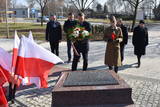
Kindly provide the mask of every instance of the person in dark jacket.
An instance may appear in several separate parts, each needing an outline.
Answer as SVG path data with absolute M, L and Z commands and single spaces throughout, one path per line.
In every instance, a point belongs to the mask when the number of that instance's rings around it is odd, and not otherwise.
M 88 66 L 88 58 L 89 44 L 89 40 L 86 38 L 82 39 L 84 40 L 79 40 L 75 41 L 74 45 L 76 50 L 77 50 L 78 55 L 79 54 L 78 56 L 74 50 L 74 56 L 72 64 L 72 71 L 78 70 L 77 69 L 78 62 L 80 58 L 80 54 L 82 53 L 83 59 L 83 71 L 86 71 Z M 85 21 L 85 15 L 83 13 L 79 13 L 78 16 L 78 20 L 79 20 L 77 24 L 80 26 L 85 28 L 85 30 L 88 30 L 86 31 L 91 32 L 91 24 L 89 22 Z
M 117 24 L 117 26 L 121 28 L 123 36 L 123 40 L 120 44 L 120 48 L 121 58 L 122 63 L 124 59 L 124 49 L 126 44 L 127 46 L 128 40 L 128 31 L 127 27 L 123 24 L 122 19 L 118 19 Z
M 73 29 L 77 24 L 77 22 L 74 18 L 74 14 L 73 13 L 69 13 L 68 15 L 68 19 L 69 20 L 65 21 L 63 28 L 65 33 L 66 33 L 67 43 L 67 49 L 68 59 L 68 63 L 72 62 L 71 61 L 71 41 L 68 36 L 69 36 L 70 32 L 71 34 L 71 29 Z
M 56 16 L 54 15 L 50 17 L 50 21 L 47 23 L 46 32 L 46 40 L 50 42 L 50 45 L 52 53 L 57 54 L 55 55 L 59 56 L 59 42 L 61 41 L 62 37 L 62 31 L 60 23 L 57 21 L 56 20 Z
M 148 31 L 146 27 L 145 26 L 145 22 L 142 20 L 141 19 L 138 26 L 134 28 L 132 42 L 134 46 L 134 54 L 137 55 L 138 62 L 138 66 L 136 67 L 140 67 L 141 61 L 140 60 L 142 55 L 145 55 L 145 51 L 146 47 L 148 44 Z

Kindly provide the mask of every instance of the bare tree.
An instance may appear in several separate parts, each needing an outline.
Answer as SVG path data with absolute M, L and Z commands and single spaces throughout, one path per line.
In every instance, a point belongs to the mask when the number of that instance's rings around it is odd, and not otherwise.
M 36 3 L 35 0 L 27 0 L 28 6 L 30 9 L 34 7 Z
M 85 12 L 85 9 L 86 11 L 95 0 L 70 0 L 71 3 L 81 12 Z
M 138 8 L 140 5 L 144 0 L 123 0 L 126 1 L 132 6 L 134 10 L 133 17 L 131 30 L 133 30 L 133 29 L 135 25 L 137 13 Z
M 13 7 L 14 9 L 17 5 L 17 0 L 11 0 L 12 9 Z
M 119 11 L 120 11 L 121 8 L 123 3 L 122 4 L 122 0 L 107 0 L 106 5 L 107 3 L 108 9 L 108 11 L 113 14 L 115 14 Z
M 63 17 L 65 6 L 64 0 L 50 0 L 52 1 L 48 1 L 47 6 L 47 12 L 49 15 L 54 14 L 56 14 L 58 17 L 58 15 L 62 15 Z M 67 3 L 67 2 L 66 1 L 66 3 Z M 66 6 L 67 6 L 67 5 L 66 4 Z
M 0 0 L 0 9 L 5 9 L 6 4 L 6 0 Z M 11 5 L 11 0 L 8 0 L 8 7 L 12 6 Z
M 44 11 L 46 7 L 49 0 L 35 0 L 39 5 L 40 6 L 41 14 L 41 26 L 43 26 L 43 23 Z

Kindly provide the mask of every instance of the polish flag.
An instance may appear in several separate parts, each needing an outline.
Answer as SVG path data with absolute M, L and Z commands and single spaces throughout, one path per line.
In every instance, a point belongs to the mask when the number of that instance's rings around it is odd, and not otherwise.
M 2 87 L 4 83 L 5 83 L 9 80 L 8 79 L 5 74 L 4 72 L 5 72 L 0 65 L 0 107 L 8 107 L 8 103 L 5 96 L 5 93 Z
M 8 103 L 5 96 L 4 92 L 2 87 L 0 85 L 0 107 L 8 107 Z
M 49 51 L 45 49 L 39 45 L 34 42 L 30 41 L 31 40 L 23 36 L 21 39 L 19 51 L 17 63 L 16 68 L 16 74 L 19 75 L 24 78 L 23 80 L 27 83 L 25 84 L 35 83 L 37 87 L 42 88 L 46 88 L 47 86 L 47 82 L 48 74 L 51 69 L 54 65 L 55 64 L 59 63 L 63 63 L 63 61 L 58 57 Z
M 28 37 L 31 41 L 34 41 L 32 31 L 30 31 Z
M 17 31 L 15 31 L 14 40 L 14 44 L 12 58 L 12 73 L 14 73 L 16 65 L 17 58 L 18 54 L 19 44 L 20 44 L 20 40 L 17 34 Z
M 9 82 L 11 78 L 10 72 L 11 74 L 11 70 L 12 58 L 11 54 L 6 51 L 2 48 L 0 48 L 0 69 L 6 77 Z
M 5 49 L 0 48 L 0 54 L 1 52 L 0 57 L 0 107 L 8 107 L 8 105 L 5 95 L 5 93 L 2 87 L 4 83 L 5 84 L 10 79 L 10 75 L 9 71 L 11 71 L 11 54 L 10 54 L 4 50 Z
M 4 71 L 0 65 L 0 87 L 4 86 L 2 85 L 5 84 L 8 80 L 8 79 Z

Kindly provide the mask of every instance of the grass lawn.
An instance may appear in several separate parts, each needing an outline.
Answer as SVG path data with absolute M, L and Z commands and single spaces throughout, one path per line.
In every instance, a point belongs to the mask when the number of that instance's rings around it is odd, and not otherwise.
M 18 31 L 18 35 L 28 35 L 28 33 L 31 29 L 33 33 L 33 35 L 34 37 L 40 39 L 38 38 L 43 38 L 44 40 L 45 35 L 45 31 L 46 25 L 45 23 L 42 27 L 40 24 L 41 23 L 9 23 L 9 28 L 10 34 L 9 32 L 10 36 L 8 37 L 12 38 L 14 34 L 15 29 L 16 30 Z M 0 23 L 0 38 L 2 37 L 6 37 L 7 33 L 6 32 L 6 23 Z M 90 18 L 86 19 L 87 21 L 95 23 L 97 22 L 100 23 L 109 23 L 109 20 L 105 19 L 91 19 Z M 160 23 L 160 21 L 149 20 L 145 20 L 145 22 L 149 24 L 156 23 Z M 131 25 L 132 21 L 125 21 L 124 23 L 128 25 Z M 64 21 L 68 19 L 65 19 L 61 20 L 63 19 L 59 20 L 60 21 Z M 34 20 L 32 19 L 31 19 L 29 20 Z M 138 21 L 137 22 L 138 24 Z
M 23 35 L 21 34 L 26 35 L 28 35 L 28 31 L 31 30 L 33 30 L 33 35 L 36 37 L 39 36 L 44 36 L 44 32 L 43 31 L 46 27 L 45 23 L 42 27 L 40 24 L 26 23 L 9 23 L 10 38 L 11 37 L 13 37 L 15 29 L 16 30 L 18 31 L 18 35 Z M 6 37 L 6 24 L 4 23 L 0 23 L 0 37 Z M 35 31 L 34 33 L 34 30 L 38 30 L 39 31 Z

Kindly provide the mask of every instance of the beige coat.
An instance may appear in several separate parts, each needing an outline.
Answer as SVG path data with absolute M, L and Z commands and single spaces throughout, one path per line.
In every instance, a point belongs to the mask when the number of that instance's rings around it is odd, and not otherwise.
M 105 55 L 105 59 L 104 63 L 109 66 L 120 66 L 122 65 L 121 61 L 120 50 L 120 42 L 122 42 L 122 36 L 123 38 L 122 32 L 120 27 L 114 28 L 114 31 L 111 26 L 107 28 L 106 27 L 104 34 L 104 39 L 107 43 Z M 107 41 L 110 39 L 113 32 L 114 32 L 114 33 L 116 36 L 114 41 Z

